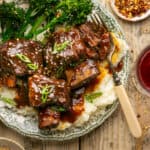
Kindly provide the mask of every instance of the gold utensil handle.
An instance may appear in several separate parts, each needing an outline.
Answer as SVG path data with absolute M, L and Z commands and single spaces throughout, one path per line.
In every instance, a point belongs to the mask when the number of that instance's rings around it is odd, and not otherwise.
M 123 111 L 126 119 L 127 121 L 127 123 L 131 132 L 134 137 L 138 138 L 142 136 L 142 130 L 137 118 L 132 106 L 126 92 L 124 87 L 122 86 L 124 85 L 117 85 L 119 86 L 115 86 L 115 90 L 117 95 Z

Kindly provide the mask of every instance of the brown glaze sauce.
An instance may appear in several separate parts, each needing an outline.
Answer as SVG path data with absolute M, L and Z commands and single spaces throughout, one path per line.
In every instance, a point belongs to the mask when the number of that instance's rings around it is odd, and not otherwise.
M 87 92 L 91 92 L 95 90 L 97 85 L 101 82 L 101 79 L 99 78 L 95 78 L 97 79 L 92 80 L 88 86 L 86 90 Z
M 61 117 L 61 121 L 67 122 L 67 121 L 72 123 L 76 121 L 77 118 L 81 115 L 84 110 L 84 100 L 83 96 L 79 99 L 74 99 L 73 102 L 74 103 L 71 108 L 70 111 L 67 112 L 62 114 Z M 98 84 L 100 84 L 100 81 L 101 83 L 103 76 L 102 78 L 100 74 L 96 79 L 94 79 L 87 85 L 86 92 L 89 93 L 95 90 Z M 115 71 L 120 72 L 122 70 L 123 66 L 124 65 L 123 60 L 121 60 L 115 69 Z M 109 69 L 109 73 L 111 74 L 112 73 L 108 66 L 105 68 Z
M 17 108 L 20 108 L 25 106 L 29 106 L 29 103 L 28 92 L 26 88 L 22 86 L 22 87 L 16 89 L 17 93 L 16 98 L 15 96 L 15 101 L 17 104 Z
M 61 121 L 66 122 L 74 123 L 77 119 L 82 113 L 84 110 L 84 96 L 83 96 L 85 93 L 85 92 L 89 93 L 95 90 L 97 85 L 101 82 L 101 78 L 100 77 L 96 77 L 98 78 L 92 80 L 87 86 L 87 87 L 81 97 L 80 97 L 76 99 L 72 99 L 72 105 L 69 111 L 61 114 Z
M 49 128 L 49 125 L 53 126 L 51 127 L 55 127 L 59 124 L 60 118 L 60 112 L 55 111 L 48 108 L 45 109 L 40 111 L 39 114 L 39 128 L 42 128 L 40 129 L 47 127 L 45 128 Z
M 84 110 L 84 99 L 85 98 L 81 97 L 77 99 L 73 99 L 72 101 L 72 105 L 69 111 L 61 114 L 61 121 L 65 122 L 69 122 L 72 123 L 76 121 L 79 115 L 80 116 Z

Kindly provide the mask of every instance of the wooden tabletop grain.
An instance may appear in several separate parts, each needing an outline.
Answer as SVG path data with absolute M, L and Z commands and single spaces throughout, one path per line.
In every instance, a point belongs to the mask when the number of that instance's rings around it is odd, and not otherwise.
M 115 113 L 97 129 L 85 136 L 75 140 L 67 142 L 47 142 L 39 141 L 25 137 L 20 135 L 14 131 L 6 127 L 0 122 L 0 136 L 9 138 L 14 140 L 24 146 L 26 150 L 135 150 L 137 144 L 143 143 L 143 150 L 150 150 L 150 133 L 146 135 L 143 140 L 137 140 L 133 138 L 129 132 L 124 116 L 121 110 L 120 105 Z M 139 93 L 136 88 L 134 82 L 134 66 L 136 59 L 139 55 L 140 51 L 150 44 L 150 17 L 143 21 L 136 23 L 132 23 L 126 22 L 120 19 L 113 14 L 115 16 L 122 28 L 126 37 L 127 41 L 131 48 L 131 53 L 132 57 L 131 64 L 131 73 L 128 80 L 127 89 L 129 97 L 132 102 L 140 122 L 141 122 L 142 127 L 150 125 L 150 103 L 149 98 Z M 109 4 L 109 0 L 101 0 L 102 4 L 111 12 L 113 13 L 111 9 Z M 138 146 L 138 150 L 141 148 Z

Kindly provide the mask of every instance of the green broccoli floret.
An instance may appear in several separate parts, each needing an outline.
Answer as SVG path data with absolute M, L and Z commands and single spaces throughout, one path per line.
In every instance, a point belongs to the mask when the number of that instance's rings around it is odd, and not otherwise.
M 29 0 L 28 3 L 29 3 L 29 7 L 27 11 L 26 12 L 26 20 L 20 30 L 20 35 L 21 37 L 24 36 L 29 39 L 33 37 L 33 36 L 32 32 L 33 33 L 44 23 L 42 22 L 47 22 L 48 18 L 50 18 L 54 16 L 54 9 L 53 9 L 55 6 L 59 1 L 60 0 L 43 0 L 45 1 L 37 0 Z M 28 28 L 29 26 L 30 28 L 30 29 Z
M 91 0 L 62 0 L 57 6 L 57 10 L 61 12 L 61 14 L 59 18 L 58 18 L 62 24 L 64 20 L 67 23 L 72 25 L 73 24 L 80 24 L 84 22 L 85 22 L 86 19 L 88 14 L 90 13 L 93 5 L 92 6 Z
M 54 30 L 57 25 L 61 25 L 65 24 L 70 25 L 77 25 L 82 23 L 86 21 L 87 17 L 87 16 L 91 11 L 93 6 L 91 0 L 38 0 L 28 0 L 29 4 L 29 9 L 25 10 L 16 6 L 15 3 L 5 3 L 0 4 L 0 21 L 2 29 L 2 40 L 4 41 L 8 40 L 12 38 L 18 38 L 35 39 L 40 35 L 54 31 Z
M 38 20 L 36 20 L 34 25 L 29 34 L 25 37 L 30 38 L 48 30 L 52 31 L 54 30 L 56 25 L 60 24 L 64 24 L 65 23 L 69 25 L 75 25 L 83 23 L 87 19 L 87 15 L 91 12 L 93 6 L 91 0 L 60 0 L 62 1 L 53 2 L 54 5 L 51 5 L 54 7 L 45 7 L 45 10 L 42 16 L 39 17 Z M 47 21 L 47 23 L 42 28 L 38 29 L 39 25 L 39 21 L 40 23 L 42 19 L 43 20 L 46 19 Z M 31 0 L 33 1 L 35 0 Z M 50 14 L 52 15 L 49 15 Z
M 2 41 L 5 41 L 9 39 L 14 38 L 17 36 L 17 32 L 18 32 L 22 24 L 25 20 L 25 11 L 21 8 L 17 7 L 14 2 L 8 3 L 3 2 L 0 6 L 0 23 L 2 31 Z

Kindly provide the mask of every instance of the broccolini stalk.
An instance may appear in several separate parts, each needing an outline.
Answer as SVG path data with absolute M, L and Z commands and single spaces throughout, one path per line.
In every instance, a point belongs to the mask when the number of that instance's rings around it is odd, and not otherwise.
M 17 7 L 15 3 L 7 3 L 3 2 L 0 6 L 0 22 L 2 29 L 2 40 L 5 41 L 14 38 L 39 39 L 38 38 L 36 38 L 45 33 L 53 31 L 58 24 L 61 25 L 61 24 L 74 25 L 80 24 L 86 21 L 87 15 L 91 12 L 92 8 L 92 4 L 91 0 L 38 0 L 28 0 L 29 4 L 29 8 L 26 10 Z
M 62 24 L 66 23 L 70 25 L 74 25 L 83 23 L 87 19 L 87 15 L 91 12 L 92 8 L 92 4 L 91 0 L 62 0 L 56 5 L 55 5 L 53 9 L 55 10 L 55 12 L 52 17 L 52 14 L 45 26 L 39 29 L 38 30 L 39 25 L 38 27 L 39 24 L 35 22 L 35 24 L 29 33 L 26 37 L 28 38 L 30 37 L 37 36 L 41 33 L 48 30 L 52 31 L 54 30 L 56 25 L 58 24 Z M 38 20 L 37 21 L 38 23 Z
M 33 25 L 32 26 L 32 27 L 27 35 L 25 35 L 25 38 L 29 39 L 35 37 L 34 34 L 35 33 L 37 29 L 41 28 L 41 27 L 43 23 L 43 22 L 47 22 L 47 20 L 51 19 L 54 15 L 54 9 L 56 4 L 59 3 L 59 0 L 47 0 L 43 1 L 39 0 L 29 0 L 29 8 L 27 12 L 27 13 L 30 18 L 29 24 Z

